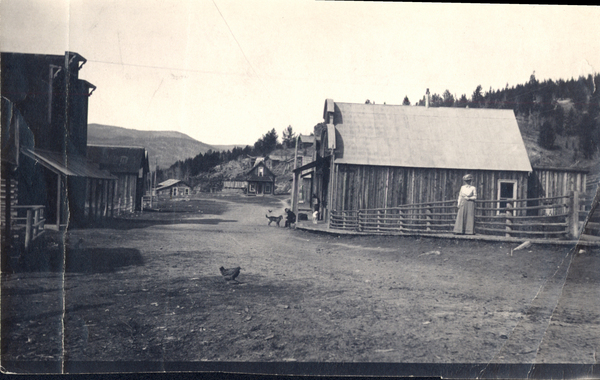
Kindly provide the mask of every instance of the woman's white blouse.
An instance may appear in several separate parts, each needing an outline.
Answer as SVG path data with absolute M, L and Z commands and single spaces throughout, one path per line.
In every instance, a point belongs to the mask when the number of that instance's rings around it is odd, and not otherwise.
M 476 187 L 471 185 L 463 185 L 460 190 L 458 200 L 458 204 L 459 208 L 461 204 L 463 200 L 473 200 L 477 199 Z

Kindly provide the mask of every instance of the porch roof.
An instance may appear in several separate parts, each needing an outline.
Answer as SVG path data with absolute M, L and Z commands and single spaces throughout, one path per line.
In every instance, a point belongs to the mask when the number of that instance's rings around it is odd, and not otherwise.
M 74 155 L 65 156 L 59 152 L 50 151 L 38 149 L 22 148 L 21 153 L 25 156 L 34 160 L 53 172 L 62 174 L 66 176 L 81 177 L 97 179 L 107 179 L 114 180 L 118 178 L 104 170 L 101 170 L 94 164 L 81 157 Z

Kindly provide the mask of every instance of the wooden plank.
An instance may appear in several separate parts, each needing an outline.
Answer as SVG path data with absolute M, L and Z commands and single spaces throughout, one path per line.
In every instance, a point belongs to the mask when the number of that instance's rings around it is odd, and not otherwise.
M 103 217 L 107 217 L 108 215 L 109 188 L 108 185 L 109 180 L 104 180 L 103 187 L 103 198 L 104 202 L 103 209 Z
M 563 235 L 568 233 L 565 231 L 527 231 L 517 230 L 513 230 L 509 233 L 512 235 L 518 234 L 531 235 Z M 490 228 L 478 227 L 478 231 L 482 231 L 495 232 L 501 234 L 505 234 L 507 230 L 501 229 L 494 229 Z
M 596 230 L 600 229 L 600 222 L 590 222 L 588 221 L 585 226 L 586 229 L 591 229 Z
M 344 167 L 339 169 L 344 169 L 342 174 L 341 172 L 342 177 L 341 182 L 341 194 L 339 190 L 338 191 L 338 198 L 340 201 L 336 207 L 339 210 L 347 210 L 348 208 L 348 195 L 347 188 L 348 176 L 348 172 L 347 167 Z
M 579 237 L 580 240 L 589 241 L 600 241 L 600 236 L 594 236 L 585 234 L 581 234 Z
M 388 196 L 390 184 L 390 169 L 391 168 L 387 167 L 385 169 L 385 177 L 384 192 L 384 196 L 383 207 L 388 207 Z

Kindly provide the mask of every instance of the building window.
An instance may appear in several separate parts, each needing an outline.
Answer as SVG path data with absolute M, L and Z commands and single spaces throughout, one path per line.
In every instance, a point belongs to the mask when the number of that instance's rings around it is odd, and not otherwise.
M 255 193 L 256 191 L 255 183 L 250 183 L 248 189 L 249 189 L 248 191 L 252 193 Z
M 186 188 L 185 191 L 185 195 L 189 195 L 189 188 Z
M 264 167 L 259 167 L 258 170 L 258 176 L 261 177 L 264 175 Z
M 504 180 L 500 179 L 502 180 L 498 180 L 498 207 L 501 210 L 498 210 L 498 214 L 506 213 L 507 204 L 511 202 L 511 207 L 515 207 L 514 202 L 509 201 L 517 199 L 517 180 Z
M 270 194 L 271 192 L 271 184 L 267 183 L 266 185 L 265 183 L 264 192 L 266 194 Z

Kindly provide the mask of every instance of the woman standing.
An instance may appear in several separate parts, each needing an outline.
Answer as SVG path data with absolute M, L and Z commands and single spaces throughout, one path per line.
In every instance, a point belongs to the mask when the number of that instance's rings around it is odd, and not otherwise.
M 454 231 L 455 234 L 474 234 L 474 221 L 475 201 L 477 198 L 476 188 L 472 185 L 473 177 L 470 173 L 463 177 L 464 185 L 461 187 L 458 198 L 458 211 Z

